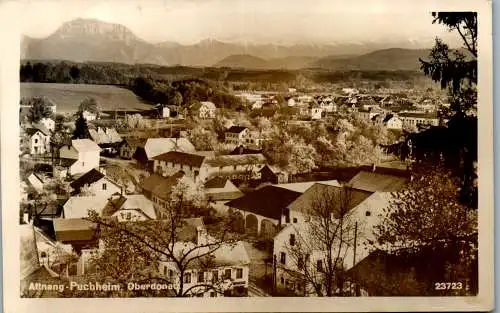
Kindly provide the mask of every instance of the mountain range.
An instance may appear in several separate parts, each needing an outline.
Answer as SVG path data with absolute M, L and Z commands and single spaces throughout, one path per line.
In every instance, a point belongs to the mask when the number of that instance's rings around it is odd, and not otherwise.
M 422 49 L 422 45 L 411 41 L 389 44 L 399 49 L 386 49 L 389 43 L 373 42 L 281 45 L 271 44 L 248 44 L 225 42 L 212 39 L 207 39 L 191 45 L 183 45 L 173 42 L 151 43 L 141 39 L 125 26 L 92 19 L 77 19 L 64 24 L 46 38 L 32 38 L 25 36 L 21 39 L 21 59 L 50 60 L 65 60 L 81 62 L 89 61 L 96 62 L 116 62 L 130 64 L 155 64 L 169 66 L 177 65 L 192 66 L 236 67 L 252 69 L 297 69 L 307 67 L 331 69 L 418 69 L 418 57 L 426 57 L 429 51 Z

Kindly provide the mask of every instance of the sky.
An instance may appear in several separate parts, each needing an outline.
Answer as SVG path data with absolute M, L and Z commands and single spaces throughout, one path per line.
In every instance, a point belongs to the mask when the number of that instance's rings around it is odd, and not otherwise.
M 276 43 L 283 44 L 310 43 L 383 42 L 404 40 L 432 43 L 435 37 L 439 36 L 452 44 L 459 39 L 456 35 L 447 31 L 443 25 L 432 24 L 431 10 L 435 9 L 435 1 L 429 0 L 408 1 L 356 0 L 242 0 L 122 0 L 22 0 L 16 3 L 21 19 L 21 32 L 25 35 L 38 38 L 48 36 L 64 23 L 76 18 L 92 18 L 124 25 L 141 38 L 150 42 L 160 42 L 169 41 L 184 44 L 192 44 L 205 39 L 213 39 L 229 42 Z

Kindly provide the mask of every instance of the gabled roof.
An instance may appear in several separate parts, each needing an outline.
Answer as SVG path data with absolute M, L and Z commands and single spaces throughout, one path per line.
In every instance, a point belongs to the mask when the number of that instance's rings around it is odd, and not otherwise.
M 226 166 L 239 165 L 262 164 L 266 163 L 267 160 L 264 155 L 259 153 L 260 154 L 254 154 L 232 155 L 222 155 L 209 158 L 205 159 L 205 164 L 214 167 Z
M 168 162 L 172 162 L 178 164 L 188 165 L 189 166 L 200 167 L 205 159 L 205 157 L 197 154 L 189 153 L 175 151 L 171 151 L 158 155 L 152 159 L 162 161 Z
M 63 207 L 64 215 L 64 219 L 70 219 L 87 218 L 90 210 L 93 210 L 100 215 L 102 214 L 102 211 L 107 203 L 108 198 L 103 196 L 73 196 L 75 197 L 70 197 Z
M 50 131 L 42 124 L 40 123 L 36 123 L 38 124 L 31 125 L 30 127 L 26 128 L 25 132 L 30 136 L 34 134 L 38 131 L 39 131 L 46 136 L 50 135 Z
M 79 152 L 96 151 L 100 151 L 100 147 L 93 141 L 89 139 L 75 139 L 73 140 L 72 141 L 72 146 Z
M 226 181 L 227 183 L 228 179 L 223 177 L 217 176 L 205 182 L 204 187 L 205 188 L 224 188 L 226 185 Z
M 349 211 L 353 209 L 370 196 L 372 192 L 351 188 L 347 191 L 342 187 L 318 183 L 316 183 L 299 196 L 297 199 L 286 207 L 292 211 L 296 211 L 311 214 L 311 209 L 314 209 L 315 203 L 326 201 L 335 201 L 335 208 L 331 209 L 334 213 L 340 211 L 341 202 L 345 202 L 347 207 L 346 210 Z
M 302 193 L 304 192 L 316 183 L 320 183 L 326 185 L 341 187 L 337 180 L 329 180 L 327 181 L 317 181 L 303 182 L 295 183 L 275 184 L 274 186 L 294 191 Z
M 73 219 L 54 219 L 53 223 L 57 241 L 65 242 L 70 241 L 88 241 L 94 239 L 94 225 L 92 222 L 79 218 L 75 218 Z
M 171 176 L 167 177 L 163 177 L 157 174 L 153 174 L 147 178 L 142 182 L 141 187 L 143 190 L 155 195 L 156 196 L 165 199 L 169 198 L 173 187 L 177 185 L 181 179 L 183 179 L 185 176 L 184 172 L 180 171 L 175 174 Z
M 138 211 L 142 213 L 146 216 L 151 219 L 156 219 L 156 214 L 152 202 L 143 195 L 141 194 L 137 194 L 135 195 L 123 195 L 109 200 L 102 212 L 103 216 L 110 216 L 120 210 L 134 210 Z
M 200 102 L 201 106 L 204 106 L 208 108 L 209 109 L 215 110 L 216 108 L 215 104 L 213 102 L 207 101 L 202 101 Z
M 239 134 L 240 133 L 246 129 L 248 129 L 247 127 L 243 126 L 231 126 L 230 128 L 225 131 L 228 133 L 235 133 Z
M 301 193 L 273 186 L 266 186 L 247 194 L 240 198 L 229 201 L 226 205 L 230 207 L 257 214 L 270 218 L 279 220 L 282 214 L 282 210 L 299 197 Z
M 405 186 L 407 180 L 403 177 L 377 173 L 364 171 L 361 171 L 349 181 L 348 185 L 354 188 L 373 192 L 377 191 L 386 192 L 393 192 L 399 190 Z
M 148 159 L 151 159 L 161 154 L 171 151 L 194 152 L 195 148 L 189 140 L 185 138 L 148 138 L 144 146 L 144 149 L 146 153 Z
M 85 185 L 89 185 L 94 183 L 106 176 L 99 171 L 95 169 L 92 169 L 77 179 L 70 183 L 70 186 L 74 189 L 79 189 L 85 186 Z

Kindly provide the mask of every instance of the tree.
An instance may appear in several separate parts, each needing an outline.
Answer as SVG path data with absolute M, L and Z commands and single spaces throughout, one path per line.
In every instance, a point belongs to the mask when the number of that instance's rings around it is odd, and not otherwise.
M 175 106 L 181 106 L 183 103 L 183 98 L 181 93 L 177 91 L 175 91 L 173 95 L 171 104 Z
M 98 114 L 97 113 L 99 112 L 98 107 L 97 100 L 96 102 L 95 98 L 89 97 L 91 98 L 86 98 L 82 100 L 79 106 L 78 112 L 88 111 L 89 112 Z
M 374 245 L 393 254 L 425 260 L 432 258 L 432 272 L 428 272 L 428 285 L 433 286 L 435 281 L 459 281 L 464 283 L 463 290 L 457 291 L 462 295 L 466 294 L 471 295 L 477 293 L 477 281 L 478 277 L 477 266 L 478 237 L 477 232 L 477 211 L 460 203 L 458 193 L 460 181 L 449 173 L 438 167 L 420 169 L 419 172 L 404 190 L 394 193 L 389 206 L 385 211 L 383 221 L 374 229 L 378 240 Z
M 189 135 L 189 139 L 193 144 L 197 150 L 202 151 L 212 151 L 216 149 L 217 143 L 217 139 L 216 134 L 212 131 L 204 129 L 200 124 L 191 130 Z
M 73 139 L 83 139 L 90 138 L 90 135 L 88 127 L 87 122 L 83 115 L 83 112 L 80 112 L 79 116 L 75 122 L 75 129 L 73 135 Z
M 348 186 L 339 187 L 326 186 L 316 188 L 309 206 L 305 209 L 311 220 L 303 225 L 304 229 L 296 233 L 297 239 L 286 244 L 286 249 L 289 253 L 293 264 L 300 274 L 299 282 L 305 287 L 305 293 L 320 296 L 335 296 L 344 295 L 344 285 L 345 279 L 344 261 L 347 253 L 354 245 L 354 234 L 356 227 L 356 221 L 352 209 L 355 204 L 353 189 Z
M 51 117 L 53 114 L 50 101 L 44 97 L 32 97 L 30 98 L 22 98 L 20 104 L 22 106 L 29 106 L 29 112 L 27 118 L 30 123 L 38 123 L 42 119 L 47 117 Z
M 311 144 L 307 144 L 301 139 L 294 139 L 289 140 L 286 144 L 285 148 L 288 152 L 288 160 L 287 165 L 285 168 L 289 173 L 293 175 L 302 173 L 306 173 L 310 172 L 316 167 L 315 160 L 317 154 L 315 148 Z
M 104 242 L 104 250 L 93 262 L 94 274 L 102 277 L 106 277 L 108 281 L 126 283 L 160 283 L 170 285 L 171 289 L 160 291 L 124 291 L 126 296 L 151 296 L 158 295 L 165 296 L 184 297 L 193 296 L 199 293 L 208 291 L 223 292 L 225 285 L 223 277 L 214 278 L 212 282 L 203 281 L 192 284 L 186 289 L 185 283 L 196 280 L 191 277 L 191 269 L 196 268 L 200 271 L 208 271 L 214 267 L 214 253 L 224 245 L 231 245 L 236 241 L 228 236 L 232 223 L 226 220 L 220 222 L 218 233 L 198 236 L 196 230 L 189 232 L 189 225 L 186 218 L 193 216 L 200 208 L 195 197 L 189 196 L 186 184 L 180 183 L 172 191 L 167 201 L 158 210 L 158 219 L 139 222 L 118 222 L 113 219 L 98 216 L 95 212 L 91 213 L 88 219 L 98 225 L 99 237 Z M 170 271 L 161 274 L 159 269 L 162 264 L 167 266 Z
M 440 84 L 442 89 L 448 89 L 450 106 L 449 110 L 441 110 L 441 114 L 449 114 L 449 121 L 447 127 L 433 128 L 416 134 L 412 134 L 407 137 L 407 142 L 411 141 L 413 156 L 420 162 L 435 163 L 435 156 L 445 159 L 444 165 L 460 178 L 462 183 L 461 201 L 477 207 L 476 195 L 478 188 L 472 184 L 477 174 L 474 166 L 477 162 L 477 74 L 477 12 L 432 12 L 433 22 L 444 25 L 451 31 L 457 31 L 463 43 L 463 50 L 451 50 L 445 43 L 438 39 L 429 56 L 430 60 L 426 61 L 420 59 L 422 72 Z M 433 137 L 437 133 L 441 136 Z

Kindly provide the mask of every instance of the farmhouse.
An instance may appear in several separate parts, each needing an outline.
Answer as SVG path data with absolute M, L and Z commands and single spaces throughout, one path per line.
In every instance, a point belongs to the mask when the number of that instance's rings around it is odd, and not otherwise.
M 93 141 L 89 139 L 76 139 L 72 141 L 71 147 L 70 145 L 61 147 L 59 151 L 59 158 L 64 159 L 71 160 L 71 164 L 69 165 L 68 174 L 70 175 L 74 175 L 88 172 L 89 171 L 94 168 L 98 168 L 100 159 L 99 156 L 100 149 L 98 145 Z
M 166 176 L 172 175 L 178 171 L 182 171 L 196 181 L 204 182 L 211 177 L 216 176 L 222 176 L 243 179 L 252 179 L 257 178 L 258 172 L 266 162 L 266 158 L 261 154 L 231 155 L 224 155 L 209 157 L 196 154 L 172 151 L 154 157 L 154 172 Z
M 249 142 L 250 135 L 250 131 L 247 127 L 241 126 L 231 126 L 225 133 L 225 143 L 230 144 L 239 145 L 248 144 L 247 139 Z
M 330 253 L 334 256 L 338 255 L 339 249 L 337 245 L 332 245 L 332 251 L 319 249 L 314 243 L 318 232 L 321 228 L 321 218 L 312 216 L 310 219 L 286 225 L 274 238 L 274 244 L 273 253 L 276 264 L 275 268 L 276 286 L 278 290 L 284 290 L 300 296 L 309 296 L 316 295 L 314 288 L 305 275 L 306 271 L 311 276 L 321 278 L 328 263 L 326 256 Z M 389 204 L 390 193 L 361 193 L 356 191 L 352 203 L 348 203 L 349 220 L 344 221 L 356 225 L 348 230 L 356 233 L 348 236 L 352 238 L 356 237 L 356 242 L 346 244 L 341 248 L 339 258 L 335 258 L 336 266 L 348 270 L 371 254 L 374 249 L 366 249 L 366 244 L 375 239 L 373 232 L 375 225 L 379 223 L 382 216 L 383 209 Z M 314 205 L 310 197 L 297 199 L 296 203 L 291 205 L 301 204 L 303 210 L 309 211 Z M 319 197 L 323 193 L 338 192 L 333 189 L 322 188 L 316 190 Z M 341 187 L 328 187 L 337 189 Z M 327 194 L 324 198 L 330 198 Z M 335 215 L 335 219 L 340 218 Z
M 156 213 L 152 202 L 143 195 L 139 194 L 134 195 L 115 195 L 111 197 L 103 209 L 102 214 L 103 216 L 116 218 L 120 222 L 140 221 L 156 219 Z
M 36 124 L 24 130 L 28 136 L 28 143 L 30 154 L 34 155 L 45 154 L 50 152 L 51 148 L 50 141 L 51 135 L 49 130 L 44 126 L 40 124 Z
M 88 195 L 103 196 L 108 197 L 115 193 L 121 194 L 122 188 L 118 184 L 113 181 L 102 172 L 95 169 L 92 169 L 69 184 L 73 190 L 71 195 L 77 195 L 83 193 Z
M 118 147 L 120 157 L 124 159 L 131 159 L 133 156 L 138 147 L 140 146 L 144 147 L 146 141 L 145 139 L 127 138 L 120 143 L 119 148 Z

